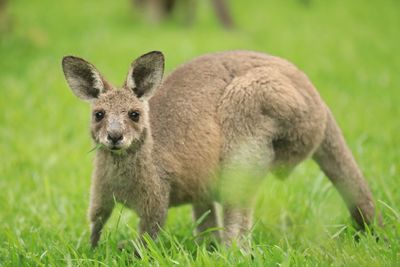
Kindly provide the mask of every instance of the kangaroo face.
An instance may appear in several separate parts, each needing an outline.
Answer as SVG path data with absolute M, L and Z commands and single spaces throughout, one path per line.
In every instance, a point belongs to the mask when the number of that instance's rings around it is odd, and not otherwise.
M 94 141 L 113 151 L 129 148 L 140 142 L 145 130 L 148 125 L 148 106 L 147 101 L 161 82 L 164 68 L 164 59 L 162 53 L 154 51 L 144 55 L 135 60 L 132 64 L 126 80 L 122 89 L 116 89 L 108 83 L 92 64 L 80 58 L 69 56 L 64 58 L 62 64 L 66 79 L 74 94 L 80 98 L 92 104 L 92 110 L 91 135 Z
M 147 126 L 147 116 L 145 108 L 146 103 L 144 103 L 137 98 L 130 89 L 114 89 L 102 94 L 92 107 L 92 111 L 91 134 L 94 141 L 112 150 L 126 149 L 140 141 L 143 133 L 143 129 Z

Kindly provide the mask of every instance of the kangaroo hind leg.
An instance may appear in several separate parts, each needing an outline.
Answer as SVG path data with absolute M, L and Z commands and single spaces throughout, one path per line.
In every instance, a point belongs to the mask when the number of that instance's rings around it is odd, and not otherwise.
M 212 232 L 213 236 L 218 240 L 220 239 L 220 231 L 216 228 L 220 227 L 219 219 L 217 210 L 216 203 L 210 202 L 212 203 L 193 203 L 193 217 L 195 221 L 199 223 L 199 225 L 197 225 L 196 234 L 201 236 L 208 230 L 213 229 Z M 200 237 L 199 240 L 203 240 Z

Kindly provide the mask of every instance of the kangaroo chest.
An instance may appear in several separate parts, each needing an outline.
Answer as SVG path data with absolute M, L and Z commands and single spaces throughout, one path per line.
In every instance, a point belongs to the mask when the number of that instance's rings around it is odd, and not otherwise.
M 141 191 L 143 187 L 140 182 L 140 169 L 134 162 L 124 161 L 114 161 L 106 176 L 107 182 L 105 186 L 108 186 L 116 201 L 125 205 L 133 209 L 140 198 Z

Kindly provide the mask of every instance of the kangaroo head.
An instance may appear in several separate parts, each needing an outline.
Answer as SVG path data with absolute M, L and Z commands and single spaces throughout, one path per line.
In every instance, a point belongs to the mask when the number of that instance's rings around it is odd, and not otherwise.
M 94 141 L 111 150 L 115 150 L 127 149 L 141 141 L 143 136 L 146 132 L 146 128 L 149 127 L 148 120 L 148 100 L 161 82 L 164 69 L 164 58 L 161 52 L 154 51 L 141 56 L 132 63 L 125 82 L 122 88 L 116 88 L 106 81 L 93 65 L 81 58 L 70 56 L 63 57 L 62 66 L 66 80 L 75 95 L 80 98 L 91 103 L 92 110 L 91 134 Z

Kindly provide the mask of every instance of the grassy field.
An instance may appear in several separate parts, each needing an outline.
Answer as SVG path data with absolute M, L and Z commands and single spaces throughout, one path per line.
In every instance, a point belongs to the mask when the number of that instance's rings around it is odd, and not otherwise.
M 399 50 L 400 2 L 394 0 L 310 1 L 285 0 L 281 1 L 232 1 L 232 9 L 238 28 L 233 31 L 224 31 L 218 24 L 208 1 L 200 1 L 197 22 L 191 27 L 184 26 L 179 16 L 161 25 L 150 25 L 124 1 L 91 0 L 87 1 L 37 1 L 9 0 L 7 25 L 0 27 L 0 133 L 0 266 L 122 266 L 126 265 L 149 266 L 305 266 L 400 266 L 400 56 Z M 157 243 L 151 242 L 141 261 L 116 249 L 118 240 L 136 237 L 137 216 L 118 205 L 107 226 L 100 245 L 96 250 L 90 250 L 87 213 L 92 154 L 87 152 L 93 147 L 88 133 L 89 107 L 75 98 L 67 87 L 60 66 L 61 56 L 69 54 L 79 55 L 91 61 L 115 84 L 122 83 L 129 65 L 134 58 L 153 49 L 165 52 L 167 72 L 187 60 L 203 53 L 232 49 L 245 49 L 262 51 L 289 59 L 307 73 L 333 111 L 373 191 L 378 209 L 382 214 L 386 227 L 374 229 L 381 240 L 368 233 L 361 235 L 359 243 L 354 240 L 355 231 L 342 201 L 332 186 L 313 162 L 308 161 L 297 168 L 290 178 L 283 182 L 267 175 L 257 199 L 253 237 L 253 258 L 236 248 L 207 249 L 207 242 L 195 246 L 190 206 L 171 209 L 165 229 Z

